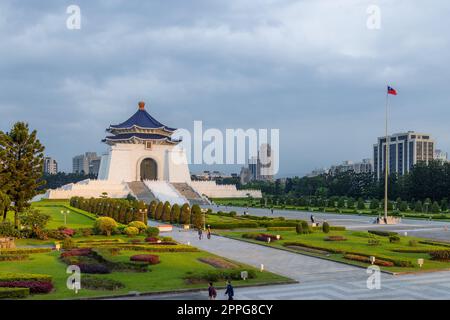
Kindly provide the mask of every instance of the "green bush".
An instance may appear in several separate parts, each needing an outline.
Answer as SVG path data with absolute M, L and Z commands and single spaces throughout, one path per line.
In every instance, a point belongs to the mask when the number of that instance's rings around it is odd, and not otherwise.
M 10 255 L 1 255 L 0 253 L 0 261 L 20 261 L 27 260 L 29 256 L 27 255 L 22 254 Z
M 301 222 L 303 231 L 304 234 L 308 234 L 311 233 L 310 227 L 309 226 L 307 222 L 302 220 Z
M 127 227 L 124 229 L 124 233 L 129 237 L 133 237 L 139 234 L 139 229 L 135 227 Z
M 380 236 L 387 237 L 397 235 L 397 233 L 396 232 L 392 232 L 379 230 L 368 230 L 369 233 Z
M 416 240 L 410 240 L 408 244 L 410 247 L 416 247 L 418 244 Z
M 68 237 L 64 239 L 62 243 L 62 249 L 67 250 L 68 250 L 72 249 L 76 247 L 75 243 L 72 238 Z
M 0 273 L 0 282 L 24 281 L 32 281 L 47 282 L 51 282 L 52 280 L 52 276 L 43 274 L 20 273 Z
M 156 227 L 151 227 L 151 226 L 146 229 L 146 233 L 148 237 L 157 237 L 159 234 L 159 229 Z
M 139 221 L 133 221 L 128 224 L 129 227 L 134 227 L 138 229 L 139 233 L 144 233 L 147 228 L 147 227 L 143 222 Z
M 241 271 L 247 271 L 248 275 L 248 279 L 256 278 L 256 274 L 255 270 L 239 269 L 233 269 L 231 270 L 212 270 L 204 272 L 198 272 L 189 274 L 184 278 L 188 281 L 193 282 L 215 282 L 229 280 L 241 280 Z
M 0 255 L 7 254 L 25 254 L 44 253 L 50 252 L 53 250 L 50 248 L 17 248 L 15 249 L 0 249 Z
M 303 234 L 303 227 L 302 223 L 297 223 L 296 228 L 296 233 L 299 234 Z
M 400 237 L 397 235 L 393 235 L 389 236 L 389 242 L 392 243 L 399 243 L 400 241 Z
M 113 219 L 108 217 L 99 217 L 95 222 L 94 228 L 97 232 L 97 233 L 109 236 L 113 233 L 118 226 L 117 222 Z
M 110 291 L 117 290 L 123 288 L 124 288 L 124 284 L 116 280 L 111 279 L 107 278 L 102 278 L 89 275 L 83 275 L 82 282 L 82 286 L 84 289 L 97 290 L 106 290 Z
M 175 223 L 175 224 L 179 223 L 180 219 L 181 209 L 180 211 L 180 206 L 178 204 L 174 204 L 171 210 L 170 223 Z
M 191 209 L 192 221 L 193 226 L 196 228 L 203 228 L 204 224 L 204 215 L 202 214 L 200 206 L 196 204 L 194 204 Z
M 446 261 L 450 261 L 450 250 L 437 250 L 439 251 L 434 251 L 430 252 L 431 259 L 434 260 Z
M 326 222 L 324 222 L 322 226 L 322 231 L 325 233 L 329 233 L 330 231 L 330 225 Z
M 368 240 L 368 245 L 372 246 L 376 246 L 380 245 L 380 240 L 378 239 L 372 238 Z
M 30 293 L 30 289 L 28 288 L 2 288 L 4 287 L 0 288 L 0 299 L 15 299 L 26 298 Z
M 0 223 L 0 236 L 5 237 L 18 237 L 20 236 L 20 232 L 16 229 L 12 223 L 8 221 L 4 221 Z

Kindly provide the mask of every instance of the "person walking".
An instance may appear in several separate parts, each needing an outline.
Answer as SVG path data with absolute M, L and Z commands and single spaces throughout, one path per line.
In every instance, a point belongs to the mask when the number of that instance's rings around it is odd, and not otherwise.
M 202 240 L 202 235 L 203 233 L 201 228 L 198 228 L 198 232 L 199 240 Z
M 207 239 L 211 239 L 211 229 L 209 225 L 208 224 L 207 233 Z
M 312 225 L 313 223 L 314 225 L 315 221 L 314 217 L 312 214 L 310 217 Z
M 209 285 L 208 290 L 209 300 L 215 300 L 217 295 L 216 289 L 214 287 L 212 282 L 210 282 Z
M 225 295 L 228 295 L 228 300 L 230 301 L 235 299 L 233 299 L 234 295 L 234 289 L 232 285 L 231 286 L 231 281 L 229 280 L 228 279 L 225 293 Z
M 271 208 L 271 212 L 272 216 L 274 211 L 273 208 Z

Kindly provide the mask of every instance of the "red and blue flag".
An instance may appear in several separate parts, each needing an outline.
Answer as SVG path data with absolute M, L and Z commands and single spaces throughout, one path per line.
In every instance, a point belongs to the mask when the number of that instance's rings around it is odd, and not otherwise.
M 389 86 L 387 88 L 387 93 L 393 95 L 397 95 L 397 91 L 393 88 Z

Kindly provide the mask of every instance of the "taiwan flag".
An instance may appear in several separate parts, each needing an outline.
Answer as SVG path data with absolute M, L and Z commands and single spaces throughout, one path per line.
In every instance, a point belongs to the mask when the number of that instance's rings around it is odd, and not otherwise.
M 387 88 L 387 93 L 393 95 L 397 95 L 397 91 L 393 88 L 389 86 Z

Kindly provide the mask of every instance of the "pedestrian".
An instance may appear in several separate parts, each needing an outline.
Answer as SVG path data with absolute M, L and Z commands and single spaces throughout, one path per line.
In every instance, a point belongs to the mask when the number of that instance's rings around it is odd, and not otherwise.
M 271 212 L 272 216 L 274 211 L 273 208 L 271 208 Z
M 229 280 L 228 279 L 225 293 L 225 295 L 228 295 L 228 299 L 229 301 L 233 300 L 234 294 L 234 289 L 232 285 L 231 286 L 231 281 Z
M 203 239 L 202 238 L 202 233 L 203 233 L 201 228 L 198 228 L 198 232 L 199 240 Z
M 209 300 L 215 300 L 217 295 L 216 289 L 214 287 L 212 282 L 210 282 L 209 285 L 208 290 Z
M 210 239 L 211 239 L 211 229 L 209 225 L 208 224 L 207 233 L 207 238 Z
M 315 223 L 314 217 L 312 214 L 310 217 L 312 225 L 313 224 Z

